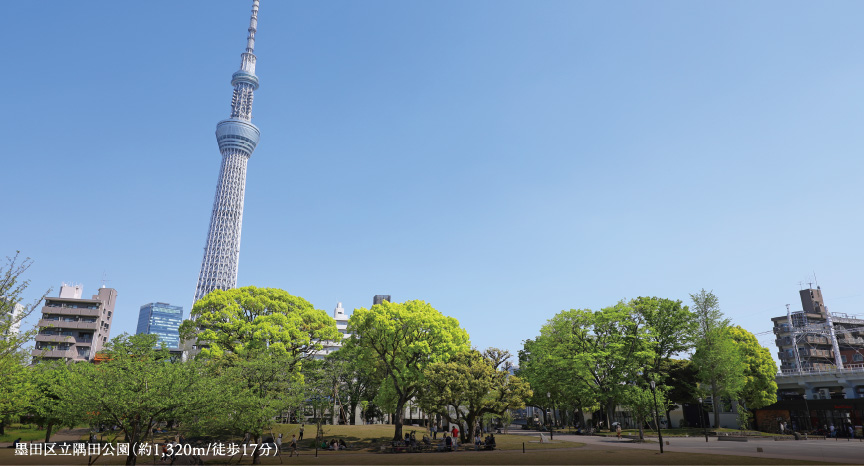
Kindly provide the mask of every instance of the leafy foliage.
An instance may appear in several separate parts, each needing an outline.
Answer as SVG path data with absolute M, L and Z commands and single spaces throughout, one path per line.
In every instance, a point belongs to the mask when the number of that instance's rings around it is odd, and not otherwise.
M 419 393 L 418 402 L 426 412 L 442 414 L 450 423 L 461 425 L 460 430 L 463 441 L 468 439 L 474 427 L 484 414 L 492 414 L 501 416 L 509 409 L 524 407 L 525 399 L 531 396 L 532 392 L 528 384 L 517 376 L 511 374 L 501 366 L 510 356 L 508 352 L 492 348 L 481 354 L 477 349 L 458 354 L 446 362 L 437 362 L 429 365 L 424 372 L 428 388 Z
M 182 339 L 196 341 L 201 348 L 200 355 L 204 359 L 242 357 L 248 353 L 265 352 L 290 356 L 298 363 L 323 347 L 321 342 L 328 340 L 337 341 L 342 337 L 336 328 L 334 320 L 321 310 L 317 310 L 305 299 L 291 295 L 283 290 L 250 286 L 228 290 L 215 290 L 196 302 L 191 313 L 193 318 L 182 323 L 180 330 Z
M 424 301 L 415 300 L 402 303 L 390 303 L 386 301 L 369 309 L 361 308 L 355 309 L 349 321 L 348 332 L 352 334 L 345 347 L 352 351 L 361 370 L 380 385 L 379 393 L 375 400 L 375 404 L 395 411 L 394 420 L 395 427 L 394 440 L 402 438 L 402 415 L 405 404 L 419 394 L 419 390 L 426 386 L 425 369 L 431 364 L 448 361 L 453 355 L 469 350 L 468 333 L 460 327 L 456 319 L 445 316 Z
M 729 319 L 725 318 L 720 310 L 719 301 L 714 294 L 703 289 L 698 293 L 691 295 L 699 324 L 698 339 L 695 352 L 691 360 L 696 369 L 697 377 L 701 384 L 706 387 L 714 403 L 714 427 L 719 426 L 719 403 L 722 398 L 734 399 L 745 384 L 744 365 L 736 343 L 729 329 Z
M 737 397 L 742 400 L 748 409 L 757 409 L 772 404 L 777 401 L 777 392 L 778 388 L 776 382 L 777 367 L 769 350 L 761 345 L 753 334 L 738 326 L 734 326 L 729 329 L 731 337 L 735 342 L 740 356 L 744 365 L 744 374 L 745 382 Z

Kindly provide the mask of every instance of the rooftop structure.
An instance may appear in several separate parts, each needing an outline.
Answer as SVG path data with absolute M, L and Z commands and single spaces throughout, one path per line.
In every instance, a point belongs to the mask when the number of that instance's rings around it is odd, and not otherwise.
M 231 83 L 234 88 L 230 117 L 217 123 L 216 136 L 222 158 L 221 165 L 205 248 L 194 299 L 196 301 L 215 289 L 227 290 L 236 287 L 246 180 L 247 163 L 257 145 L 260 135 L 259 129 L 251 123 L 253 95 L 260 85 L 255 73 L 256 61 L 254 49 L 259 0 L 253 0 L 245 52 L 241 54 L 241 65 L 239 70 L 232 75 Z

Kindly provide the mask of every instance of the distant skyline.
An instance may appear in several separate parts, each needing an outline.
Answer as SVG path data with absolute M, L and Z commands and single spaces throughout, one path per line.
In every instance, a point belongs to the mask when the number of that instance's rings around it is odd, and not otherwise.
M 283 288 L 331 314 L 338 301 L 347 309 L 370 306 L 375 294 L 391 294 L 395 302 L 419 298 L 460 321 L 478 348 L 497 346 L 515 353 L 562 309 L 610 307 L 619 300 L 648 295 L 683 300 L 702 288 L 715 292 L 725 315 L 754 334 L 772 329 L 770 318 L 801 307 L 797 289 L 816 275 L 830 311 L 862 315 L 862 157 L 864 116 L 863 5 L 859 2 L 585 2 L 553 1 L 329 2 L 261 0 L 256 50 L 260 83 L 252 119 L 263 138 L 249 161 L 238 284 Z M 7 66 L 0 83 L 7 92 L 0 123 L 4 143 L 2 257 L 18 251 L 34 260 L 27 299 L 69 281 L 83 284 L 85 297 L 97 292 L 104 274 L 119 294 L 111 334 L 134 333 L 140 305 L 161 301 L 191 309 L 220 161 L 213 127 L 230 112 L 231 78 L 243 51 L 251 1 L 206 1 L 9 3 L 0 16 L 0 37 Z M 773 334 L 759 337 L 776 357 Z

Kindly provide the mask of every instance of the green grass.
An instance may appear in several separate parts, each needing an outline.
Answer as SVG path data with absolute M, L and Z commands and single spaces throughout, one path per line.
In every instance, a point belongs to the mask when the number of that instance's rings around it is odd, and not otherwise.
M 35 424 L 15 424 L 5 426 L 5 434 L 0 436 L 0 443 L 12 442 L 20 437 L 22 441 L 44 440 L 45 436 L 45 429 L 37 429 Z

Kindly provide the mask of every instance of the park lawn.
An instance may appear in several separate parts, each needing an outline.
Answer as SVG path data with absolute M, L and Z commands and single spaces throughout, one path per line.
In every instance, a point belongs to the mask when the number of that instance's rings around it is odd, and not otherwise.
M 0 443 L 8 443 L 14 441 L 20 437 L 22 441 L 40 440 L 44 440 L 45 436 L 45 429 L 36 429 L 35 424 L 19 424 L 15 423 L 5 427 L 5 434 L 0 436 Z
M 732 465 L 752 464 L 756 465 L 829 464 L 773 458 L 681 453 L 660 453 L 632 450 L 600 450 L 572 448 L 553 450 L 529 451 L 525 454 L 509 451 L 383 454 L 373 453 L 353 454 L 349 455 L 342 452 L 319 452 L 319 456 L 305 452 L 298 457 L 290 458 L 285 454 L 282 458 L 262 457 L 262 464 L 411 464 L 433 464 L 437 465 L 460 464 L 605 464 Z M 41 456 L 31 457 L 13 456 L 13 449 L 0 449 L 0 464 L 36 465 L 41 464 L 87 464 L 87 457 L 49 457 Z M 95 464 L 123 464 L 126 457 L 102 457 Z M 205 464 L 227 464 L 227 459 L 206 458 Z M 238 463 L 234 460 L 231 464 L 251 464 L 251 458 L 247 457 Z M 140 464 L 150 464 L 145 460 Z

